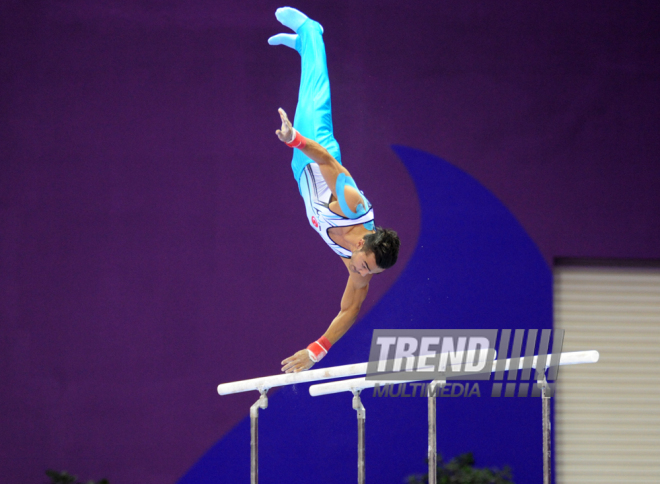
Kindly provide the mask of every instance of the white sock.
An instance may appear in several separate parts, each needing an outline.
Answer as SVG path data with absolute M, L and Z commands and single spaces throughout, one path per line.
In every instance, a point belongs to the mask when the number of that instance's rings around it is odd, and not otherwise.
M 298 28 L 303 24 L 308 17 L 297 9 L 289 7 L 283 7 L 277 9 L 275 15 L 278 21 L 295 32 L 297 32 Z
M 268 43 L 271 45 L 284 45 L 291 48 L 295 50 L 296 40 L 298 36 L 295 34 L 285 34 L 281 33 L 283 34 L 278 34 L 273 36 L 268 39 Z

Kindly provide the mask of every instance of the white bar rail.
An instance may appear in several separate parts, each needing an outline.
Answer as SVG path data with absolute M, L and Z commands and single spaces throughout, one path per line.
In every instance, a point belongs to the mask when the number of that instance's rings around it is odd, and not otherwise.
M 263 377 L 226 383 L 218 385 L 217 390 L 220 395 L 225 395 L 255 390 L 261 391 L 276 387 L 306 382 L 346 377 L 362 375 L 366 375 L 368 363 L 358 363 L 346 365 L 326 368 L 295 373 L 289 373 Z M 451 354 L 461 362 L 465 353 L 470 361 L 474 360 L 474 356 L 479 356 L 479 362 L 483 359 L 488 352 L 476 350 L 469 350 L 465 351 L 458 351 Z M 400 364 L 405 358 L 401 358 L 387 361 Z M 450 364 L 450 366 L 458 368 L 459 364 Z
M 399 380 L 367 380 L 363 377 L 321 384 L 312 385 L 309 390 L 310 395 L 314 396 L 318 396 L 342 392 L 351 392 L 368 388 L 372 388 L 376 385 L 407 383 L 417 381 L 422 381 L 425 379 Z M 599 359 L 599 353 L 595 350 L 588 351 L 570 352 L 561 353 L 559 364 L 560 366 L 590 363 L 596 363 Z M 493 361 L 491 372 L 502 371 L 509 371 L 513 361 L 514 368 L 516 360 L 518 363 L 518 369 L 523 369 L 525 356 L 518 358 L 505 360 L 503 369 L 497 367 L 504 362 L 497 360 Z M 545 355 L 545 367 L 550 368 L 552 354 Z M 538 360 L 538 356 L 533 356 L 532 368 L 536 368 Z M 426 379 L 434 378 L 432 374 Z
M 367 363 L 353 364 L 300 372 L 298 373 L 288 373 L 233 382 L 218 385 L 217 390 L 220 395 L 224 395 L 255 390 L 268 389 L 275 387 L 320 380 L 360 375 L 366 374 L 367 370 Z

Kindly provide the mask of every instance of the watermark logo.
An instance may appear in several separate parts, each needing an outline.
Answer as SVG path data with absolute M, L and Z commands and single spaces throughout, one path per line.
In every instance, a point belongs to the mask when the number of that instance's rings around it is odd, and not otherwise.
M 456 382 L 440 384 L 435 384 L 422 382 L 398 383 L 397 384 L 387 383 L 383 385 L 377 384 L 374 386 L 373 397 L 425 397 L 429 396 L 454 398 L 459 397 L 481 397 L 481 391 L 478 382 L 472 383 L 467 382 L 463 383 Z
M 374 330 L 366 379 L 376 381 L 374 396 L 406 397 L 417 396 L 462 397 L 483 396 L 478 382 L 488 382 L 491 397 L 514 397 L 541 396 L 540 382 L 544 382 L 551 396 L 554 392 L 554 386 L 558 376 L 559 362 L 564 334 L 563 330 L 538 329 L 462 330 L 429 329 L 425 330 Z M 432 380 L 433 385 L 423 382 Z

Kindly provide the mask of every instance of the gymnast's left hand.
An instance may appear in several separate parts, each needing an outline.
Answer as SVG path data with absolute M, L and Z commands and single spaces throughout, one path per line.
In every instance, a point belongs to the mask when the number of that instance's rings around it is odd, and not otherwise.
M 282 371 L 286 373 L 296 373 L 310 368 L 315 364 L 309 357 L 309 353 L 307 349 L 304 349 L 299 351 L 292 356 L 282 361 Z
M 280 115 L 282 125 L 280 130 L 276 130 L 276 134 L 281 141 L 287 143 L 293 141 L 293 128 L 291 122 L 290 122 L 286 113 L 282 108 L 279 108 L 278 111 Z

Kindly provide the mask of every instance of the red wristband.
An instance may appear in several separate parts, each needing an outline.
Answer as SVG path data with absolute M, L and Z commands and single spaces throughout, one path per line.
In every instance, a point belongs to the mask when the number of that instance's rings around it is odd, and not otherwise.
M 328 352 L 332 345 L 328 339 L 324 335 L 316 341 L 310 344 L 307 348 L 311 360 L 316 363 L 322 359 Z
M 305 147 L 306 145 L 306 138 L 303 136 L 296 130 L 292 128 L 294 133 L 294 137 L 291 141 L 286 143 L 286 145 L 292 148 L 297 148 L 301 149 Z

